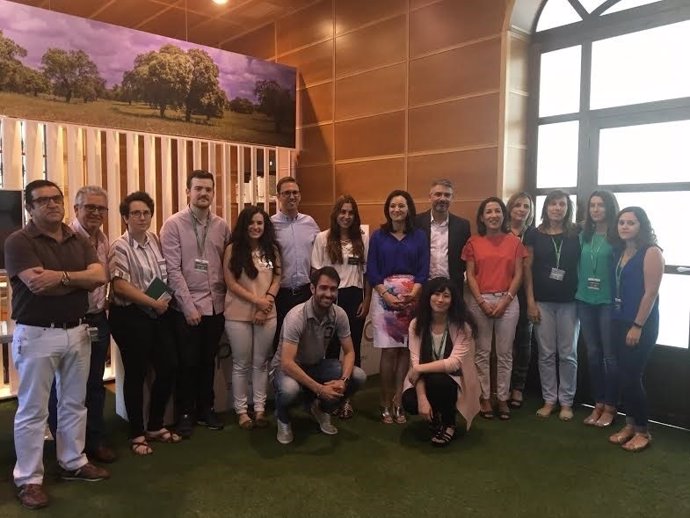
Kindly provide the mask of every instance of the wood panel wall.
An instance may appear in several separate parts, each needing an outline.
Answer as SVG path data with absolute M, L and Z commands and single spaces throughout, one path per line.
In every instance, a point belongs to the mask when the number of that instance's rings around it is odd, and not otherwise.
M 407 188 L 413 195 L 420 211 L 428 209 L 428 187 L 434 177 L 449 177 L 456 185 L 453 211 L 473 221 L 478 201 L 492 194 L 507 196 L 522 183 L 524 144 L 517 135 L 524 102 L 524 76 L 508 71 L 511 56 L 522 50 L 520 38 L 511 38 L 506 25 L 513 4 L 512 0 L 321 0 L 295 13 L 224 44 L 224 48 L 297 67 L 299 71 L 298 159 L 297 172 L 303 193 L 302 210 L 314 216 L 323 228 L 334 200 L 339 195 L 348 192 L 357 198 L 365 222 L 374 225 L 383 220 L 383 200 L 393 188 Z

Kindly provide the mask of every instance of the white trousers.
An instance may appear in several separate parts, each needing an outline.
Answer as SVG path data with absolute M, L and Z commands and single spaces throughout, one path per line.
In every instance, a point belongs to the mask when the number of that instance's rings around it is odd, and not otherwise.
M 90 364 L 90 343 L 86 324 L 71 329 L 47 328 L 17 324 L 13 334 L 12 351 L 13 359 L 19 375 L 18 404 L 14 424 L 14 438 L 17 461 L 13 473 L 15 483 L 18 487 L 27 484 L 42 484 L 44 475 L 43 458 L 44 437 L 48 414 L 48 401 L 52 383 L 56 379 L 58 425 L 55 437 L 58 461 L 61 467 L 67 470 L 77 470 L 88 462 L 84 453 L 87 410 L 84 405 Z
M 232 374 L 232 388 L 235 412 L 239 415 L 247 413 L 249 374 L 251 368 L 252 398 L 255 412 L 264 412 L 267 395 L 268 371 L 268 362 L 271 356 L 274 336 L 276 331 L 277 319 L 274 318 L 266 321 L 264 325 L 256 325 L 251 322 L 234 321 L 226 320 L 225 326 L 232 352 L 233 369 Z

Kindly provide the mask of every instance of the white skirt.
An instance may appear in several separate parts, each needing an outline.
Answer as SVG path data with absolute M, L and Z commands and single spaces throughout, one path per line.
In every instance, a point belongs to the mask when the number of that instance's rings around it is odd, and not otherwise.
M 408 347 L 408 334 L 410 321 L 414 318 L 415 306 L 410 306 L 402 310 L 395 310 L 388 307 L 380 295 L 375 290 L 372 295 L 371 314 L 371 319 L 373 327 L 373 346 L 377 348 L 395 348 Z M 410 275 L 394 275 L 384 279 L 384 285 L 389 293 L 396 295 L 407 294 L 411 292 L 414 286 L 414 277 Z

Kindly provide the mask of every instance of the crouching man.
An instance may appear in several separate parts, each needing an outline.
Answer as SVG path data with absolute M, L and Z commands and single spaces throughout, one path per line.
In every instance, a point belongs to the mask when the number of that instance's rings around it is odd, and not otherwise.
M 362 369 L 354 366 L 355 355 L 347 316 L 344 310 L 335 304 L 340 280 L 335 269 L 329 266 L 313 271 L 310 280 L 311 298 L 288 311 L 282 326 L 279 345 L 271 364 L 271 379 L 275 393 L 277 421 L 277 440 L 282 444 L 290 444 L 293 439 L 288 408 L 295 403 L 302 393 L 322 432 L 329 435 L 337 434 L 338 430 L 331 422 L 331 412 L 338 408 L 343 398 L 348 398 L 362 387 L 366 380 L 366 375 Z M 325 358 L 326 350 L 334 334 L 339 338 L 343 354 L 341 360 Z

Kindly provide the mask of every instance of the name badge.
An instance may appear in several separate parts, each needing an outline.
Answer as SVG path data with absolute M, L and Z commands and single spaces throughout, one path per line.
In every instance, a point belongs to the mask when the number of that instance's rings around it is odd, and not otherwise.
M 347 264 L 350 265 L 357 265 L 361 264 L 361 259 L 357 256 L 349 256 L 348 259 Z
M 617 297 L 615 297 L 614 300 L 614 307 L 615 311 L 621 311 L 622 303 L 622 302 L 621 298 Z
M 593 277 L 589 277 L 587 280 L 587 289 L 595 291 L 599 291 L 601 286 L 601 280 L 598 278 Z
M 551 271 L 549 277 L 550 279 L 558 281 L 563 281 L 565 274 L 565 270 L 564 270 L 557 268 L 551 268 Z
M 194 270 L 199 272 L 206 273 L 208 272 L 209 263 L 207 260 L 201 259 L 195 259 L 194 262 Z

